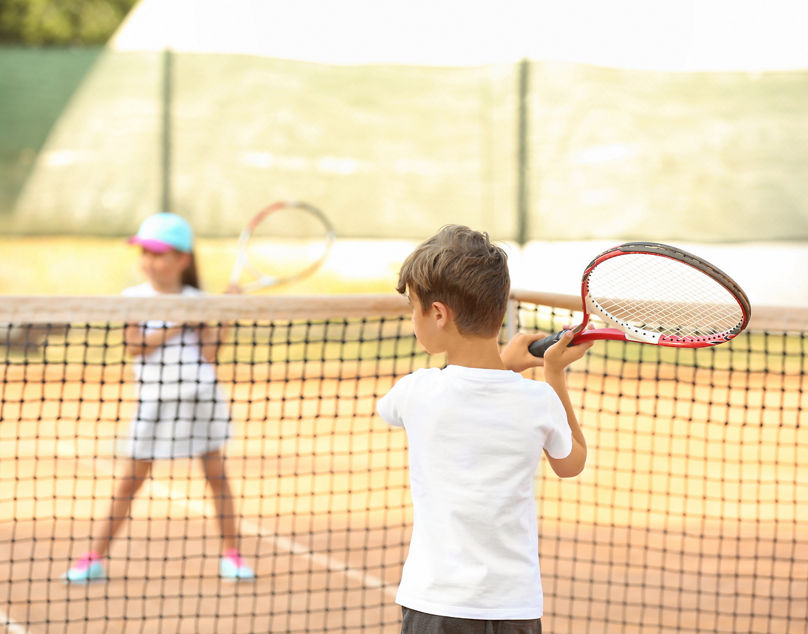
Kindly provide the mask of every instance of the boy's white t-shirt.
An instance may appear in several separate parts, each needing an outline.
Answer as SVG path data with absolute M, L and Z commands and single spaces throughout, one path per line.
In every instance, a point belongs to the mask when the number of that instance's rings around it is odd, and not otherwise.
M 526 379 L 516 372 L 449 365 L 443 369 L 422 369 L 402 378 L 377 404 L 378 413 L 388 424 L 405 427 L 408 439 L 411 489 L 414 511 L 413 533 L 396 600 L 398 604 L 425 613 L 461 618 L 492 620 L 541 618 L 544 609 L 540 576 L 534 482 L 542 449 L 555 458 L 565 458 L 572 449 L 571 432 L 561 400 L 547 383 Z

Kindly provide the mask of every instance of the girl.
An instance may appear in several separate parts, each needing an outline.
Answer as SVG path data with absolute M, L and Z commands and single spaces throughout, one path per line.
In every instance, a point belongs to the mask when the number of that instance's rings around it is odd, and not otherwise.
M 80 557 L 63 577 L 67 583 L 83 583 L 106 580 L 105 560 L 112 539 L 128 515 L 134 497 L 148 476 L 154 459 L 200 456 L 207 483 L 211 486 L 223 543 L 219 572 L 221 578 L 234 581 L 254 579 L 254 573 L 239 555 L 238 536 L 232 495 L 225 471 L 223 448 L 230 435 L 230 412 L 217 384 L 214 366 L 221 329 L 204 326 L 186 326 L 148 320 L 145 324 L 131 324 L 126 327 L 124 338 L 126 352 L 134 356 L 134 370 L 139 390 L 139 406 L 128 439 L 128 459 L 106 518 L 97 525 L 91 550 Z M 164 294 L 200 295 L 193 249 L 192 229 L 184 219 L 174 213 L 159 213 L 147 218 L 129 243 L 141 246 L 141 268 L 148 282 L 123 291 L 125 296 L 146 297 Z

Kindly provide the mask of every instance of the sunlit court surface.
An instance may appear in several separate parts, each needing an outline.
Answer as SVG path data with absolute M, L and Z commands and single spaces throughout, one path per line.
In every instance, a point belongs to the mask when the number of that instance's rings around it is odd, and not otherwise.
M 96 321 L 102 313 L 121 316 L 121 299 L 96 300 L 89 326 L 29 326 L 29 350 L 8 350 L 3 371 L 2 549 L 8 575 L 3 587 L 6 620 L 20 632 L 149 631 L 396 632 L 400 626 L 394 598 L 411 526 L 405 436 L 381 423 L 374 413 L 375 402 L 403 373 L 442 361 L 425 356 L 414 343 L 404 300 L 386 295 L 340 302 L 316 297 L 305 309 L 316 319 L 241 320 L 221 354 L 217 374 L 231 402 L 235 424 L 227 461 L 242 527 L 243 554 L 255 565 L 256 581 L 234 584 L 217 578 L 219 539 L 198 464 L 185 460 L 159 462 L 132 509 L 132 517 L 109 552 L 109 582 L 67 587 L 59 578 L 77 552 L 83 550 L 111 495 L 118 443 L 124 438 L 136 401 L 120 348 L 121 327 Z M 556 631 L 799 631 L 806 619 L 808 547 L 805 536 L 806 469 L 800 458 L 807 441 L 805 427 L 804 335 L 779 331 L 792 325 L 766 314 L 774 330 L 759 326 L 722 348 L 676 351 L 609 341 L 570 371 L 570 383 L 579 402 L 592 453 L 586 472 L 572 481 L 560 481 L 547 469 L 537 479 L 542 567 L 547 606 L 544 621 Z M 262 309 L 277 316 L 290 307 L 282 298 L 196 300 L 179 308 L 215 320 L 217 313 Z M 551 328 L 575 318 L 568 309 L 541 306 L 531 294 L 509 313 L 525 328 Z M 64 301 L 51 306 L 53 321 L 66 318 Z
M 76 353 L 97 355 L 96 345 L 110 348 L 89 365 L 43 361 L 19 364 L 13 355 L 5 366 L 4 405 L 4 427 L 3 480 L 16 482 L 13 495 L 3 500 L 4 549 L 9 573 L 5 599 L 12 608 L 8 621 L 29 624 L 19 631 L 273 631 L 380 631 L 399 619 L 393 600 L 411 522 L 406 500 L 406 456 L 404 435 L 388 433 L 375 418 L 375 399 L 391 385 L 394 360 L 357 359 L 357 334 L 379 344 L 372 331 L 383 328 L 389 338 L 401 327 L 395 321 L 386 325 L 367 325 L 256 324 L 239 330 L 218 374 L 232 401 L 235 435 L 228 447 L 228 467 L 241 520 L 243 555 L 255 564 L 256 582 L 236 584 L 220 581 L 217 572 L 219 545 L 198 464 L 188 460 L 157 462 L 152 480 L 133 507 L 131 521 L 110 554 L 109 583 L 67 587 L 59 578 L 77 551 L 86 547 L 94 519 L 106 511 L 116 467 L 116 443 L 125 434 L 136 402 L 130 380 L 120 363 L 120 329 L 88 331 L 83 353 L 76 348 L 78 331 L 57 343 L 64 361 Z M 349 343 L 326 339 L 327 330 L 349 336 Z M 354 360 L 333 357 L 347 347 Z
M 426 355 L 414 338 L 407 300 L 394 293 L 399 266 L 418 243 L 449 222 L 485 231 L 508 252 L 512 284 L 501 342 L 518 330 L 556 332 L 581 319 L 581 272 L 597 254 L 628 240 L 661 241 L 697 254 L 729 274 L 749 296 L 752 316 L 746 331 L 715 348 L 677 349 L 602 340 L 566 374 L 590 452 L 582 475 L 561 481 L 544 461 L 534 479 L 546 633 L 605 634 L 808 633 L 808 281 L 808 141 L 808 50 L 803 32 L 808 10 L 801 2 L 580 0 L 571 3 L 343 0 L 338 6 L 318 0 L 139 0 L 104 42 L 68 38 L 68 47 L 3 39 L 0 57 L 0 633 L 16 634 L 141 633 L 398 634 L 402 609 L 394 602 L 413 527 L 406 434 L 380 420 L 375 404 L 402 377 L 421 367 L 444 367 L 445 357 Z M 200 458 L 156 459 L 107 555 L 104 580 L 66 584 L 64 577 L 108 517 L 110 502 L 129 462 L 126 446 L 139 403 L 134 357 L 123 350 L 126 325 L 149 323 L 227 326 L 213 366 L 232 419 L 224 459 L 240 531 L 239 548 L 255 579 L 221 579 L 222 532 Z M 121 290 L 143 282 L 142 248 L 125 244 L 145 218 L 161 210 L 175 212 L 190 222 L 204 297 L 120 297 Z M 238 236 L 261 209 L 291 202 L 320 209 L 328 227 L 291 220 L 261 225 L 243 246 Z M 237 281 L 251 292 L 225 295 L 238 261 L 249 263 Z M 52 27 L 61 2 L 30 24 Z M 0 37 L 7 37 L 13 12 L 0 12 Z M 100 0 L 72 17 L 83 21 Z

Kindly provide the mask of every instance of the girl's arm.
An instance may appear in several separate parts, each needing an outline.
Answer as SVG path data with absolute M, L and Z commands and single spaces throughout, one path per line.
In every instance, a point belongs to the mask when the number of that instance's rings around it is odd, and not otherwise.
M 217 326 L 209 326 L 204 324 L 200 324 L 199 331 L 199 335 L 201 347 L 201 354 L 205 360 L 212 364 L 215 364 L 220 346 L 229 333 L 230 325 L 222 323 Z M 224 294 L 241 294 L 241 288 L 236 284 L 229 284 Z
M 145 333 L 142 327 L 136 324 L 128 324 L 125 330 L 124 339 L 125 351 L 129 354 L 135 356 L 145 356 L 164 345 L 183 331 L 183 325 L 171 326 Z M 198 327 L 200 346 L 200 351 L 204 359 L 210 363 L 215 363 L 220 345 L 229 330 L 229 326 L 225 325 L 219 326 L 210 326 L 201 323 Z M 193 328 L 190 324 L 184 327 Z
M 181 325 L 162 328 L 146 333 L 140 325 L 136 324 L 127 324 L 124 334 L 124 344 L 126 353 L 135 356 L 145 356 L 162 346 L 169 340 L 180 334 L 184 328 Z
M 212 364 L 215 364 L 220 346 L 229 331 L 229 325 L 225 324 L 214 326 L 202 324 L 199 328 L 200 348 L 201 354 L 205 360 Z

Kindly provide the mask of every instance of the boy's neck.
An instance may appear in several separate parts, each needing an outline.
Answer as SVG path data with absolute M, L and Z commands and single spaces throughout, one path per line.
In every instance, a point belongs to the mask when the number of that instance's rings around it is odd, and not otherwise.
M 447 364 L 473 368 L 502 370 L 506 369 L 501 359 L 497 337 L 471 337 L 459 335 L 446 347 Z

